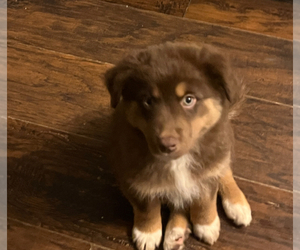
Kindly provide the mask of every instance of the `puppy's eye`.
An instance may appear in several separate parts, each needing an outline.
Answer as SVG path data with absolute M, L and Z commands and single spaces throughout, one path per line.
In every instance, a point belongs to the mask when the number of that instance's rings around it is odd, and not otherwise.
M 151 107 L 152 103 L 152 98 L 146 98 L 143 102 L 144 107 L 149 108 Z
M 191 95 L 187 95 L 182 99 L 181 104 L 183 107 L 188 109 L 193 108 L 196 103 L 196 101 L 197 101 L 195 96 Z

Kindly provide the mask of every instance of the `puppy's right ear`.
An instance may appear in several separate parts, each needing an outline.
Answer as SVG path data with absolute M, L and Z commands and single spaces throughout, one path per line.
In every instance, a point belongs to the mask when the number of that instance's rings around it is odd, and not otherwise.
M 128 67 L 116 66 L 107 71 L 105 74 L 105 84 L 110 94 L 111 98 L 111 106 L 112 108 L 116 108 L 121 98 L 122 92 L 124 85 L 124 83 L 129 73 L 129 71 Z

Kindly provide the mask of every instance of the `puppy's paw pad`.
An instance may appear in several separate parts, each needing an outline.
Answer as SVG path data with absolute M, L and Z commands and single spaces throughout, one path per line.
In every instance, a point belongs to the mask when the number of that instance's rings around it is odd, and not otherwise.
M 164 244 L 164 250 L 182 250 L 184 246 L 184 242 L 188 237 L 190 233 L 190 229 L 187 229 L 179 227 L 175 227 L 170 230 L 166 231 L 165 235 Z
M 215 220 L 209 225 L 203 225 L 195 224 L 193 228 L 194 234 L 201 240 L 210 245 L 212 245 L 216 242 L 219 237 L 220 229 L 220 220 L 218 216 L 217 216 Z
M 238 203 L 234 204 L 232 203 L 228 200 L 224 200 L 223 202 L 223 206 L 227 216 L 234 221 L 235 224 L 239 226 L 249 226 L 252 220 L 251 209 L 247 201 L 244 205 Z
M 138 250 L 155 250 L 155 248 L 159 246 L 161 241 L 162 235 L 162 230 L 160 229 L 155 232 L 151 233 L 142 232 L 135 227 L 134 227 L 132 232 L 133 242 L 135 242 L 136 245 Z

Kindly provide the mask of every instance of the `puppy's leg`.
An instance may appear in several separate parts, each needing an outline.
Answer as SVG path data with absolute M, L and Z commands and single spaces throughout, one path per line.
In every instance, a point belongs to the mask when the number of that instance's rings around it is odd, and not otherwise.
M 161 206 L 160 202 L 157 198 L 153 200 L 144 200 L 143 202 L 135 200 L 135 201 L 130 200 L 133 207 L 134 213 L 134 225 L 132 233 L 133 240 L 136 244 L 138 250 L 153 250 L 158 247 L 161 241 L 162 234 L 161 211 L 160 212 Z
M 217 196 L 218 186 L 216 182 L 207 186 L 207 190 L 200 199 L 194 201 L 190 208 L 190 212 L 191 220 L 193 224 L 193 232 L 198 238 L 211 245 L 215 243 L 219 236 L 220 228 L 220 222 L 219 217 L 217 211 Z
M 233 220 L 235 224 L 239 225 L 248 226 L 252 219 L 250 206 L 245 197 L 243 193 L 237 185 L 233 177 L 232 172 L 229 167 L 227 171 L 220 179 L 220 192 L 224 209 L 228 217 Z
M 190 229 L 188 227 L 188 222 L 187 215 L 185 211 L 181 211 L 175 210 L 171 213 L 169 221 L 166 228 L 164 242 L 164 250 L 179 250 L 183 249 L 184 245 L 184 242 L 188 237 L 190 233 Z

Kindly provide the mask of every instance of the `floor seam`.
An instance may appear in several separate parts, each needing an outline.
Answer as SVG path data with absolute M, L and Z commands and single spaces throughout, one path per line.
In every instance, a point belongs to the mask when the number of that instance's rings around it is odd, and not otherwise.
M 96 63 L 102 65 L 108 65 L 112 67 L 114 66 L 114 64 L 107 62 L 102 61 L 79 56 L 72 54 L 67 53 L 49 49 L 34 45 L 27 44 L 19 42 L 20 41 L 14 41 L 17 43 L 24 46 L 38 49 L 44 51 L 46 51 L 59 54 L 59 55 L 68 56 L 90 62 Z M 291 108 L 295 107 L 296 108 L 300 108 L 300 105 L 291 105 L 279 102 L 257 97 L 250 95 L 246 95 L 247 98 L 252 99 L 258 100 L 264 102 L 270 103 Z M 16 48 L 16 47 L 9 45 L 8 44 L 8 48 Z M 9 78 L 7 81 L 9 82 Z
M 35 228 L 46 232 L 51 233 L 74 240 L 79 242 L 84 243 L 98 247 L 99 247 L 104 250 L 114 250 L 111 248 L 105 247 L 89 241 L 78 238 L 65 234 L 59 232 L 44 228 L 40 226 L 38 226 L 22 221 L 21 220 L 9 217 L 7 217 L 7 219 L 24 225 L 27 226 Z
M 185 16 L 187 12 L 192 0 L 189 0 L 189 2 L 186 8 L 185 9 L 184 13 L 183 14 L 182 18 L 185 18 Z
M 293 40 L 285 38 L 274 36 L 257 32 L 249 30 L 245 30 L 238 28 L 233 27 L 229 27 L 224 25 L 212 23 L 200 20 L 194 19 L 178 16 L 172 15 L 168 15 L 176 18 L 183 19 L 191 22 L 200 23 L 218 27 L 221 27 L 225 29 L 231 29 L 236 31 L 248 33 L 258 35 L 263 37 L 267 37 L 272 38 L 279 40 L 287 41 L 291 43 L 293 43 Z M 123 4 L 115 3 L 111 2 L 101 1 L 102 3 L 110 5 L 121 6 L 143 12 L 152 13 L 156 15 L 167 15 L 167 14 L 151 10 L 141 9 L 136 7 Z
M 282 188 L 281 188 L 267 184 L 260 182 L 252 180 L 242 177 L 234 175 L 234 178 L 240 180 L 248 182 L 262 186 L 263 186 L 274 189 L 289 193 L 297 192 L 299 191 L 290 190 Z

